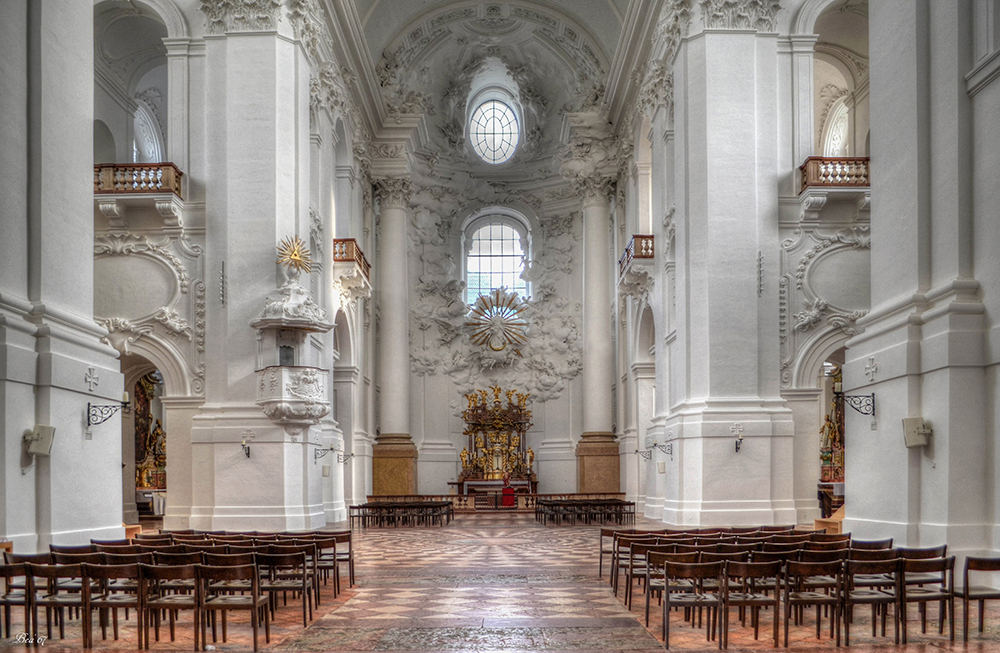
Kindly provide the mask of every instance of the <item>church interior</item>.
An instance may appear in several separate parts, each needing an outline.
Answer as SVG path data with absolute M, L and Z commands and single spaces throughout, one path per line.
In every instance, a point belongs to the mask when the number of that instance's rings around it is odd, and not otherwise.
M 915 549 L 948 545 L 958 586 L 968 558 L 1000 556 L 1000 256 L 1000 81 L 1000 0 L 7 0 L 0 4 L 0 423 L 4 437 L 0 542 L 9 554 L 32 554 L 151 532 L 282 533 L 354 531 L 364 582 L 332 593 L 319 620 L 342 619 L 391 578 L 376 548 L 425 545 L 487 565 L 465 579 L 532 578 L 520 562 L 538 543 L 559 548 L 557 530 L 586 550 L 584 559 L 534 560 L 541 581 L 565 590 L 573 573 L 588 574 L 588 617 L 623 648 L 660 648 L 662 618 L 632 644 L 615 628 L 642 618 L 639 604 L 625 606 L 590 569 L 604 540 L 592 515 L 536 523 L 545 506 L 575 500 L 625 507 L 614 519 L 631 530 L 818 529 Z M 375 520 L 379 501 L 446 506 L 425 530 Z M 517 649 L 608 647 L 564 634 Z M 440 649 L 428 633 L 378 650 Z M 517 614 L 493 626 L 508 635 L 534 613 Z M 420 574 L 443 563 L 420 548 Z M 555 629 L 572 615 L 545 613 Z M 474 619 L 451 610 L 442 624 Z

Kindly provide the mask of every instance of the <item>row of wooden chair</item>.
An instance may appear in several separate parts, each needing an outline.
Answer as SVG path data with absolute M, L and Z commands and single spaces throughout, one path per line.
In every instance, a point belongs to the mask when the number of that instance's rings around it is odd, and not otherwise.
M 612 522 L 620 525 L 635 523 L 635 502 L 612 498 L 606 499 L 577 499 L 555 500 L 537 499 L 535 506 L 535 517 L 537 522 L 545 524 L 550 522 L 555 524 L 568 523 L 575 525 L 579 520 L 586 524 Z
M 8 636 L 11 630 L 11 606 L 23 605 L 26 612 L 26 630 L 37 636 L 39 631 L 36 607 L 46 607 L 47 636 L 51 637 L 51 610 L 57 606 L 82 608 L 84 589 L 91 587 L 80 571 L 87 569 L 111 568 L 116 570 L 147 567 L 154 569 L 205 566 L 219 568 L 255 565 L 264 581 L 260 587 L 271 597 L 271 612 L 276 608 L 276 594 L 290 592 L 301 597 L 304 628 L 312 617 L 313 603 L 320 604 L 320 576 L 324 582 L 331 572 L 335 579 L 339 577 L 337 559 L 331 555 L 324 556 L 321 551 L 331 549 L 329 542 L 318 540 L 287 545 L 273 544 L 258 551 L 237 553 L 155 551 L 130 553 L 84 552 L 53 552 L 49 554 L 5 554 L 7 565 L 0 567 L 0 574 L 6 577 L 4 594 L 0 595 L 0 604 L 4 605 Z M 165 585 L 174 592 L 189 595 L 163 600 L 189 605 L 197 584 L 193 578 L 165 579 Z M 112 594 L 137 592 L 137 580 L 124 577 L 111 586 Z M 248 591 L 250 582 L 225 584 L 229 590 Z M 60 628 L 60 638 L 64 636 L 63 626 L 64 614 L 60 608 L 55 616 Z M 109 602 L 124 601 L 119 607 L 133 608 L 126 597 L 106 598 Z M 84 646 L 88 646 L 92 641 L 85 619 L 84 628 Z M 225 605 L 229 599 L 218 599 L 207 607 Z M 56 578 L 52 578 L 50 569 L 63 572 Z M 117 611 L 113 615 L 117 640 Z M 40 584 L 46 584 L 48 577 L 47 590 L 39 590 Z M 334 597 L 340 590 L 334 581 Z M 105 636 L 105 620 L 102 618 L 102 632 Z M 240 605 L 243 599 L 232 599 L 235 604 Z M 175 637 L 171 621 L 171 641 Z M 225 621 L 223 615 L 223 635 L 225 639 Z

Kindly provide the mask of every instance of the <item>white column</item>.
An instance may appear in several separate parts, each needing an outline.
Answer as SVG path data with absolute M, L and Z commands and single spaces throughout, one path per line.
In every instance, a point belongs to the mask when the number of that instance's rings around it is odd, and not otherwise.
M 0 249 L 0 368 L 0 431 L 4 433 L 2 477 L 0 484 L 0 535 L 13 540 L 15 553 L 45 550 L 50 543 L 86 543 L 91 538 L 121 537 L 121 420 L 115 416 L 87 431 L 87 404 L 112 405 L 120 402 L 123 384 L 116 352 L 99 340 L 108 333 L 93 322 L 93 117 L 94 95 L 93 54 L 93 7 L 67 0 L 43 3 L 15 0 L 0 5 L 0 110 L 4 118 L 0 127 L 0 220 L 3 230 Z M 32 459 L 22 454 L 22 433 L 38 424 L 56 427 L 50 455 Z
M 669 463 L 663 518 L 668 523 L 705 525 L 795 523 L 792 476 L 792 419 L 778 394 L 777 265 L 770 261 L 762 289 L 758 289 L 758 252 L 778 252 L 777 215 L 777 38 L 743 29 L 739 21 L 723 13 L 705 14 L 706 29 L 683 40 L 674 66 L 675 144 L 677 341 L 685 343 L 673 361 L 677 402 L 665 426 L 679 439 L 673 447 L 676 468 Z M 738 453 L 735 446 L 739 434 L 744 438 Z
M 380 209 L 380 254 L 381 268 L 379 272 L 379 356 L 378 369 L 380 434 L 373 452 L 373 494 L 413 494 L 416 490 L 416 450 L 410 435 L 410 394 L 408 264 L 407 249 L 408 207 L 411 190 L 409 178 L 391 177 L 375 181 Z

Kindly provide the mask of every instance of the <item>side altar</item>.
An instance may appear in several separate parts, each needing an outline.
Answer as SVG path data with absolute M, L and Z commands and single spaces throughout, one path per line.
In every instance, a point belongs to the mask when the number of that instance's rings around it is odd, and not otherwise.
M 462 471 L 456 484 L 461 495 L 479 492 L 500 492 L 506 487 L 530 493 L 537 493 L 537 476 L 533 471 L 534 452 L 526 444 L 527 431 L 531 426 L 531 411 L 525 408 L 530 395 L 511 390 L 505 392 L 498 386 L 492 386 L 489 391 L 480 390 L 467 394 L 468 408 L 462 413 L 467 426 L 463 433 L 469 437 L 468 446 L 461 451 Z M 507 398 L 505 406 L 501 397 Z

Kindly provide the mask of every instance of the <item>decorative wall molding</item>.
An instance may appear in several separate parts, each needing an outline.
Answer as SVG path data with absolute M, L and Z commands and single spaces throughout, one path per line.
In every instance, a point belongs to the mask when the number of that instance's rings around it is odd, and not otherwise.
M 723 29 L 734 30 L 753 29 L 759 32 L 771 33 L 776 31 L 777 27 L 776 14 L 782 9 L 779 0 L 699 0 L 704 24 L 707 29 Z
M 667 65 L 672 65 L 672 61 L 681 41 L 687 34 L 690 22 L 691 0 L 668 0 L 664 5 L 653 34 L 654 51 L 658 51 L 658 46 L 661 42 L 664 51 L 663 60 Z
M 95 321 L 105 327 L 109 332 L 108 336 L 100 338 L 102 342 L 125 354 L 130 354 L 129 345 L 135 342 L 142 337 L 151 335 L 154 331 L 153 327 L 147 324 L 134 324 L 128 319 L 113 317 L 111 318 L 95 318 Z
M 153 257 L 167 264 L 175 273 L 182 294 L 188 292 L 189 280 L 187 271 L 182 261 L 171 251 L 167 247 L 171 241 L 169 237 L 154 240 L 147 236 L 142 236 L 131 234 L 110 234 L 96 237 L 94 249 L 95 255 L 118 256 L 126 256 L 138 254 Z
M 376 197 L 383 208 L 396 208 L 405 209 L 408 207 L 412 191 L 411 180 L 407 177 L 386 177 L 373 180 L 375 187 Z
M 654 59 L 648 63 L 637 98 L 637 106 L 647 117 L 652 118 L 658 108 L 665 107 L 672 121 L 673 113 L 673 76 L 669 71 L 667 65 Z
M 865 224 L 843 229 L 833 235 L 825 236 L 815 231 L 813 237 L 819 242 L 804 254 L 800 260 L 795 272 L 796 282 L 796 288 L 802 289 L 807 267 L 820 253 L 837 244 L 847 245 L 855 249 L 869 249 L 871 240 L 870 233 L 870 227 Z
M 293 29 L 295 36 L 303 45 L 314 61 L 318 63 L 328 59 L 328 53 L 332 53 L 332 39 L 325 23 L 323 11 L 316 0 L 288 0 L 288 17 Z
M 281 0 L 200 0 L 200 8 L 206 17 L 209 34 L 223 34 L 227 32 L 256 31 L 271 31 L 275 30 L 280 19 Z
M 174 309 L 167 307 L 161 307 L 152 318 L 163 325 L 171 338 L 176 339 L 178 335 L 186 335 L 189 341 L 193 341 L 193 332 L 187 321 L 182 318 Z

